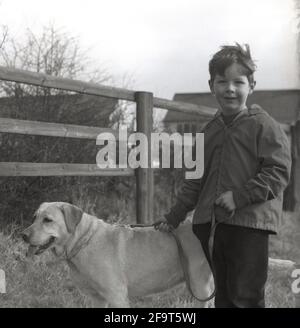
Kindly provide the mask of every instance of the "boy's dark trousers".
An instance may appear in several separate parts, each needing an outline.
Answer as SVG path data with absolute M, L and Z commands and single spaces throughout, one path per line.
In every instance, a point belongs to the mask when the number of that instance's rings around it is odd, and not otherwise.
M 213 260 L 215 271 L 216 287 L 215 308 L 261 308 L 265 307 L 265 284 L 267 279 L 268 265 L 268 248 L 269 234 L 267 231 L 232 225 L 219 223 L 216 229 L 215 233 L 213 255 Z M 210 262 L 208 250 L 208 242 L 211 223 L 205 224 L 193 224 L 193 231 L 200 241 L 206 256 Z

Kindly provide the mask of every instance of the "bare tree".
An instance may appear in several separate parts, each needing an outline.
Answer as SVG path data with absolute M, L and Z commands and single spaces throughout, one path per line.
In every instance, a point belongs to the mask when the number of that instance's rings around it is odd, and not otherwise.
M 18 41 L 13 37 L 7 38 L 5 45 L 2 50 L 0 56 L 0 64 L 10 67 L 15 67 L 31 71 L 43 73 L 51 75 L 74 79 L 76 78 L 99 83 L 112 82 L 112 77 L 105 68 L 97 68 L 93 65 L 91 60 L 87 55 L 86 51 L 83 51 L 78 40 L 73 37 L 51 25 L 44 27 L 41 34 L 37 34 L 28 29 L 24 41 Z M 25 95 L 34 95 L 57 94 L 63 92 L 53 89 L 47 89 L 28 85 L 18 89 L 18 92 L 22 92 Z M 16 91 L 10 87 L 3 87 L 3 91 L 10 96 L 12 91 L 14 94 Z

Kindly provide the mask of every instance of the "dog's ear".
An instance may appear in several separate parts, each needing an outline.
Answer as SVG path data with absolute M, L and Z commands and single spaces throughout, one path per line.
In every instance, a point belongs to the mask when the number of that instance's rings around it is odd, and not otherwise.
M 75 231 L 76 227 L 79 223 L 82 217 L 83 213 L 82 209 L 74 205 L 65 203 L 63 204 L 61 204 L 60 207 L 61 211 L 63 212 L 66 225 L 68 232 L 72 233 Z

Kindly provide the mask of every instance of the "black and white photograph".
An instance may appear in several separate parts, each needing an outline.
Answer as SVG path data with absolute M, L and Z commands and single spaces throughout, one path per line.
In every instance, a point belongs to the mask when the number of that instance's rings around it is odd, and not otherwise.
M 110 324 L 189 324 L 196 327 L 207 308 L 300 308 L 300 0 L 108 0 L 0 0 L 0 308 L 106 308 L 100 322 Z M 125 307 L 133 310 L 123 315 L 119 311 Z M 143 315 L 132 309 L 149 309 Z

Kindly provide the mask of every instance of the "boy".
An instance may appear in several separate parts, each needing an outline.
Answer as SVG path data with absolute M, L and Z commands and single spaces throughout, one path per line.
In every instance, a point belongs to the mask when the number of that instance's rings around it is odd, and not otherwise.
M 216 293 L 215 300 L 215 307 L 265 307 L 265 284 L 267 279 L 268 261 L 268 244 L 269 234 L 276 234 L 281 219 L 283 191 L 289 181 L 291 161 L 288 140 L 279 124 L 257 105 L 248 108 L 246 104 L 247 98 L 253 91 L 256 83 L 254 77 L 255 65 L 251 57 L 249 46 L 243 47 L 238 44 L 234 46 L 224 46 L 213 57 L 209 63 L 210 78 L 209 83 L 210 89 L 219 104 L 220 109 L 213 119 L 207 124 L 203 131 L 205 140 L 204 155 L 205 166 L 202 178 L 197 180 L 185 180 L 177 197 L 177 202 L 165 216 L 166 220 L 155 223 L 156 228 L 162 231 L 169 231 L 170 226 L 176 228 L 185 218 L 187 212 L 195 209 L 193 219 L 193 231 L 200 241 L 209 263 L 210 259 L 208 245 L 212 218 L 218 223 L 214 236 L 213 256 L 212 261 L 215 274 Z

